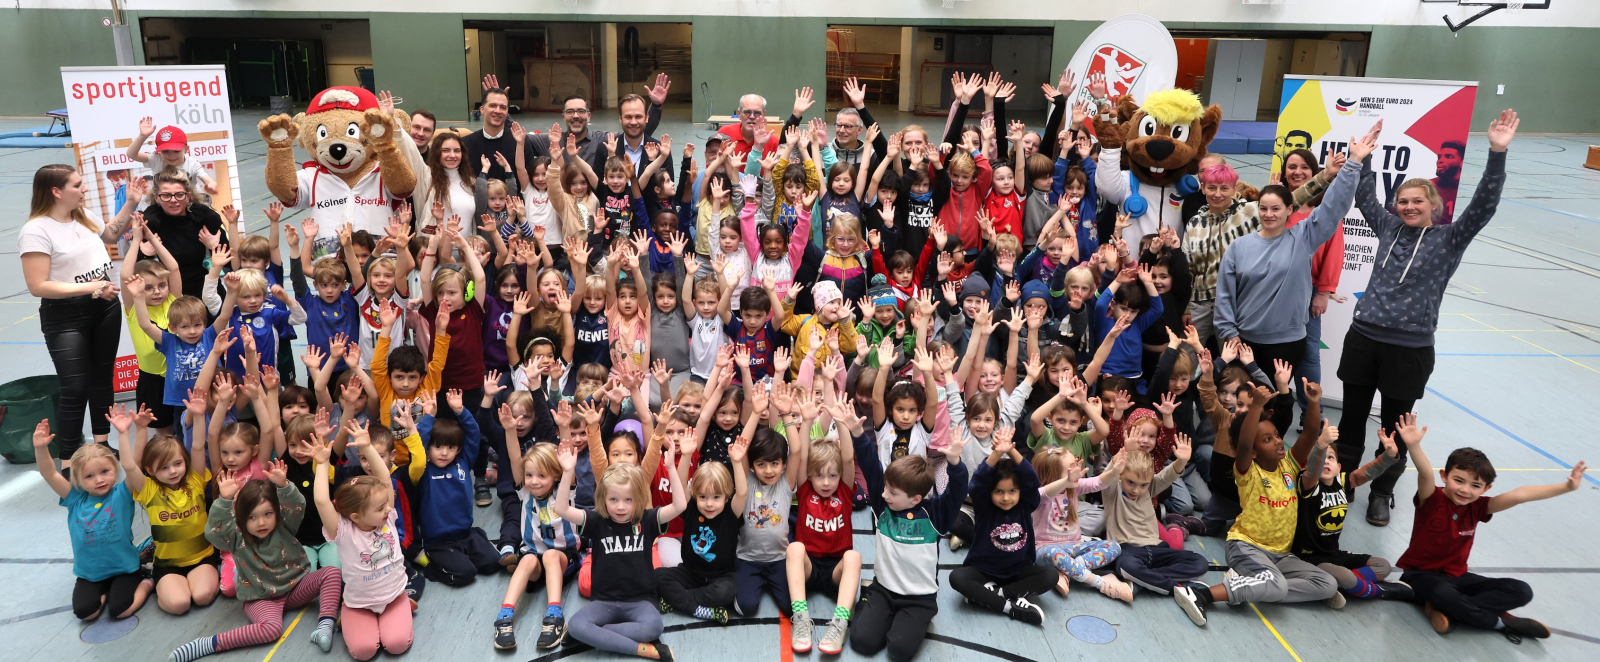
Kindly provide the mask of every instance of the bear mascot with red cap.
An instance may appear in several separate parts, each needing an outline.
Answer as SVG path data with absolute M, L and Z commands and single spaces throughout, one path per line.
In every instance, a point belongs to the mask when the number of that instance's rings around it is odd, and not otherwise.
M 364 230 L 381 239 L 384 235 L 396 202 L 410 196 L 416 183 L 416 175 L 395 144 L 399 113 L 385 114 L 373 92 L 357 87 L 332 87 L 317 93 L 306 111 L 292 118 L 285 113 L 262 120 L 257 127 L 267 145 L 266 184 L 274 196 L 288 208 L 307 209 L 317 224 L 317 236 L 305 238 L 312 243 L 315 260 L 338 252 L 340 232 L 348 226 L 352 231 Z M 300 146 L 314 159 L 297 168 L 293 152 L 297 140 Z

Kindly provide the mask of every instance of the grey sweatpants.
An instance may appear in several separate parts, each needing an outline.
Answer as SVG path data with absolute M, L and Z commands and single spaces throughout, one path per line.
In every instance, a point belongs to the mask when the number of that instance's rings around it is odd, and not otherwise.
M 661 615 L 656 605 L 646 601 L 628 602 L 594 601 L 587 604 L 569 619 L 568 628 L 571 635 L 580 641 L 600 650 L 627 655 L 637 655 L 638 644 L 651 642 L 659 638 L 663 630 Z
M 1250 602 L 1301 602 L 1323 600 L 1335 596 L 1338 587 L 1333 576 L 1321 569 L 1288 553 L 1274 553 L 1240 540 L 1227 540 L 1226 555 L 1229 567 L 1224 579 L 1229 604 L 1238 605 Z

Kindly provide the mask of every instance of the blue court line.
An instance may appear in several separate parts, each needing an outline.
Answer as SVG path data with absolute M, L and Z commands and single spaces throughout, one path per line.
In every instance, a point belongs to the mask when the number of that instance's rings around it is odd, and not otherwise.
M 1541 353 L 1436 353 L 1435 356 L 1465 357 L 1499 357 L 1554 358 L 1591 358 L 1600 357 L 1600 354 L 1563 354 Z
M 0 345 L 42 345 L 47 344 L 43 341 L 0 341 Z
M 1600 224 L 1600 221 L 1574 213 L 1552 209 L 1510 198 L 1501 198 L 1503 200 L 1530 207 L 1544 211 L 1577 219 L 1592 223 Z
M 1538 446 L 1522 438 L 1469 408 L 1443 394 L 1431 387 L 1426 387 L 1426 390 L 1485 424 L 1552 461 L 1564 468 L 1570 469 L 1574 466 L 1562 460 Z M 1585 473 L 1584 478 L 1591 483 L 1600 486 L 1600 482 L 1595 477 Z

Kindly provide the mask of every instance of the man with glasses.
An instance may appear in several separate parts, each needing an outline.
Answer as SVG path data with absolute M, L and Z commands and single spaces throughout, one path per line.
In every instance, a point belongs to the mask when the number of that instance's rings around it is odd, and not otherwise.
M 856 78 L 852 77 L 843 82 L 843 92 L 849 105 L 837 111 L 835 122 L 835 139 L 832 146 L 838 160 L 858 167 L 866 145 L 859 139 L 865 129 L 876 123 L 865 103 L 865 89 L 860 86 Z M 795 110 L 786 123 L 785 128 L 800 125 L 804 120 L 802 113 L 813 104 L 809 93 L 802 99 L 797 93 Z M 880 134 L 873 143 L 873 155 L 879 160 L 887 150 L 887 136 Z M 808 88 L 800 93 L 810 92 Z
M 732 143 L 724 148 L 733 150 L 733 154 L 749 154 L 754 146 L 757 130 L 767 130 L 766 99 L 758 94 L 747 94 L 740 98 L 738 111 L 739 123 L 722 127 L 718 132 Z M 795 115 L 803 114 L 810 105 L 811 88 L 796 91 Z M 777 149 L 778 141 L 781 131 L 771 131 L 762 148 L 759 158 Z
M 562 115 L 563 132 L 555 138 L 557 145 L 564 147 L 566 136 L 570 135 L 575 138 L 579 157 L 586 161 L 596 173 L 603 173 L 605 161 L 608 155 L 605 144 L 614 134 L 602 131 L 590 132 L 591 111 L 587 99 L 580 95 L 571 95 L 564 101 Z M 661 119 L 661 108 L 665 103 L 671 80 L 664 74 L 658 74 L 655 84 L 647 93 L 649 103 L 640 117 L 629 117 L 629 111 L 638 111 L 640 97 L 632 95 L 619 104 L 619 113 L 624 132 L 616 135 L 619 142 L 618 149 L 621 154 L 625 145 L 635 145 L 641 151 L 645 141 L 655 141 L 651 137 Z M 538 157 L 551 155 L 551 136 L 547 134 L 529 134 L 526 139 L 525 156 L 529 162 Z

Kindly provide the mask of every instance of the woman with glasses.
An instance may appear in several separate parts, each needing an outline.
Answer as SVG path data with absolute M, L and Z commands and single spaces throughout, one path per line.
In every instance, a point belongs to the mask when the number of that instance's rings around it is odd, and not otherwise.
M 54 421 L 60 458 L 71 458 L 83 442 L 82 430 L 87 409 L 96 443 L 106 443 L 110 426 L 105 418 L 113 399 L 113 371 L 121 330 L 122 311 L 118 303 L 119 287 L 112 277 L 112 262 L 105 245 L 119 240 L 133 216 L 134 205 L 124 205 L 114 221 L 103 226 L 86 208 L 83 177 L 68 165 L 48 165 L 37 170 L 34 179 L 30 217 L 19 233 L 18 248 L 29 293 L 40 298 L 39 314 L 41 329 L 62 386 Z
M 193 181 L 184 172 L 168 168 L 157 175 L 153 183 L 153 204 L 144 210 L 145 221 L 152 232 L 158 236 L 179 264 L 183 285 L 183 291 L 201 297 L 212 251 L 217 245 L 228 245 L 227 233 L 223 231 L 223 221 L 219 214 L 201 201 Z

